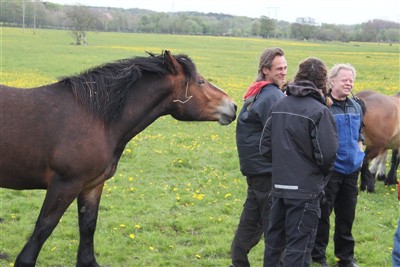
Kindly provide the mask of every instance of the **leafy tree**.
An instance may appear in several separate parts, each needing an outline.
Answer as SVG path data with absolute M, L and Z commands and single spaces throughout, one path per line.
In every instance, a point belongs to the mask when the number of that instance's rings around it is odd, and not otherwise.
M 316 21 L 312 18 L 307 18 L 298 18 L 296 19 L 296 23 L 293 23 L 291 27 L 291 34 L 294 38 L 298 39 L 302 39 L 309 40 L 314 38 L 317 30 Z
M 260 35 L 265 38 L 269 38 L 272 37 L 275 30 L 275 21 L 265 16 L 262 16 L 260 19 Z

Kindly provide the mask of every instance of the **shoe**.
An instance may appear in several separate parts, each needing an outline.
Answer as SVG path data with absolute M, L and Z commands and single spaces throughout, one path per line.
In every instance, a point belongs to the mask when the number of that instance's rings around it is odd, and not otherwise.
M 317 260 L 313 260 L 314 263 L 318 264 L 322 267 L 329 267 L 329 265 L 327 263 L 325 258 Z
M 350 261 L 352 262 L 346 263 L 344 264 L 339 262 L 338 265 L 338 267 L 359 267 L 359 265 L 357 265 L 355 261 Z

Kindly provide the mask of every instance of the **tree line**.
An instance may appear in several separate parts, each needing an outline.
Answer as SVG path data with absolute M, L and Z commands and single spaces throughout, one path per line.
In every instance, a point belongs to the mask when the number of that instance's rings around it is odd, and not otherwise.
M 350 41 L 399 43 L 400 39 L 399 31 L 400 23 L 378 19 L 373 19 L 364 23 L 352 25 L 318 24 L 313 18 L 305 17 L 298 17 L 294 23 L 278 20 L 265 16 L 258 18 L 253 18 L 216 13 L 184 12 L 156 12 L 148 10 L 134 8 L 130 9 L 97 7 L 90 7 L 79 5 L 62 5 L 34 0 L 29 1 L 19 0 L 10 0 L 1 3 L 0 23 L 4 26 L 38 28 L 66 29 L 72 32 L 77 44 L 87 44 L 86 31 L 101 31 L 172 34 L 225 36 L 275 38 L 287 38 L 300 40 L 349 42 Z

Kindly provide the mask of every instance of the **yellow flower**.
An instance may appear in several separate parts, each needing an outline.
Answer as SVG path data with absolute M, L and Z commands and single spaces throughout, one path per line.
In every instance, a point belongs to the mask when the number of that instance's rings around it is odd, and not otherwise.
M 155 248 L 151 246 L 149 248 L 150 251 L 154 251 Z
M 197 254 L 196 253 L 196 258 L 199 259 L 201 258 L 201 256 Z
M 125 228 L 127 226 L 124 224 L 120 224 L 121 229 L 122 228 Z
M 132 239 L 136 238 L 134 237 L 136 236 L 132 233 L 128 236 Z

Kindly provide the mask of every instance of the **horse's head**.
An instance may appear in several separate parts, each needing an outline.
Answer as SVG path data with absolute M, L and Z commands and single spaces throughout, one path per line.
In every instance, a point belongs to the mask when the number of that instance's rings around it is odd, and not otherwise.
M 218 121 L 221 125 L 225 125 L 229 124 L 235 120 L 237 107 L 233 100 L 223 91 L 209 82 L 197 72 L 194 63 L 187 57 L 182 55 L 176 56 L 172 56 L 169 51 L 164 51 L 164 62 L 168 67 L 171 73 L 169 77 L 172 87 L 171 99 L 172 103 L 170 113 L 175 119 L 187 121 Z

